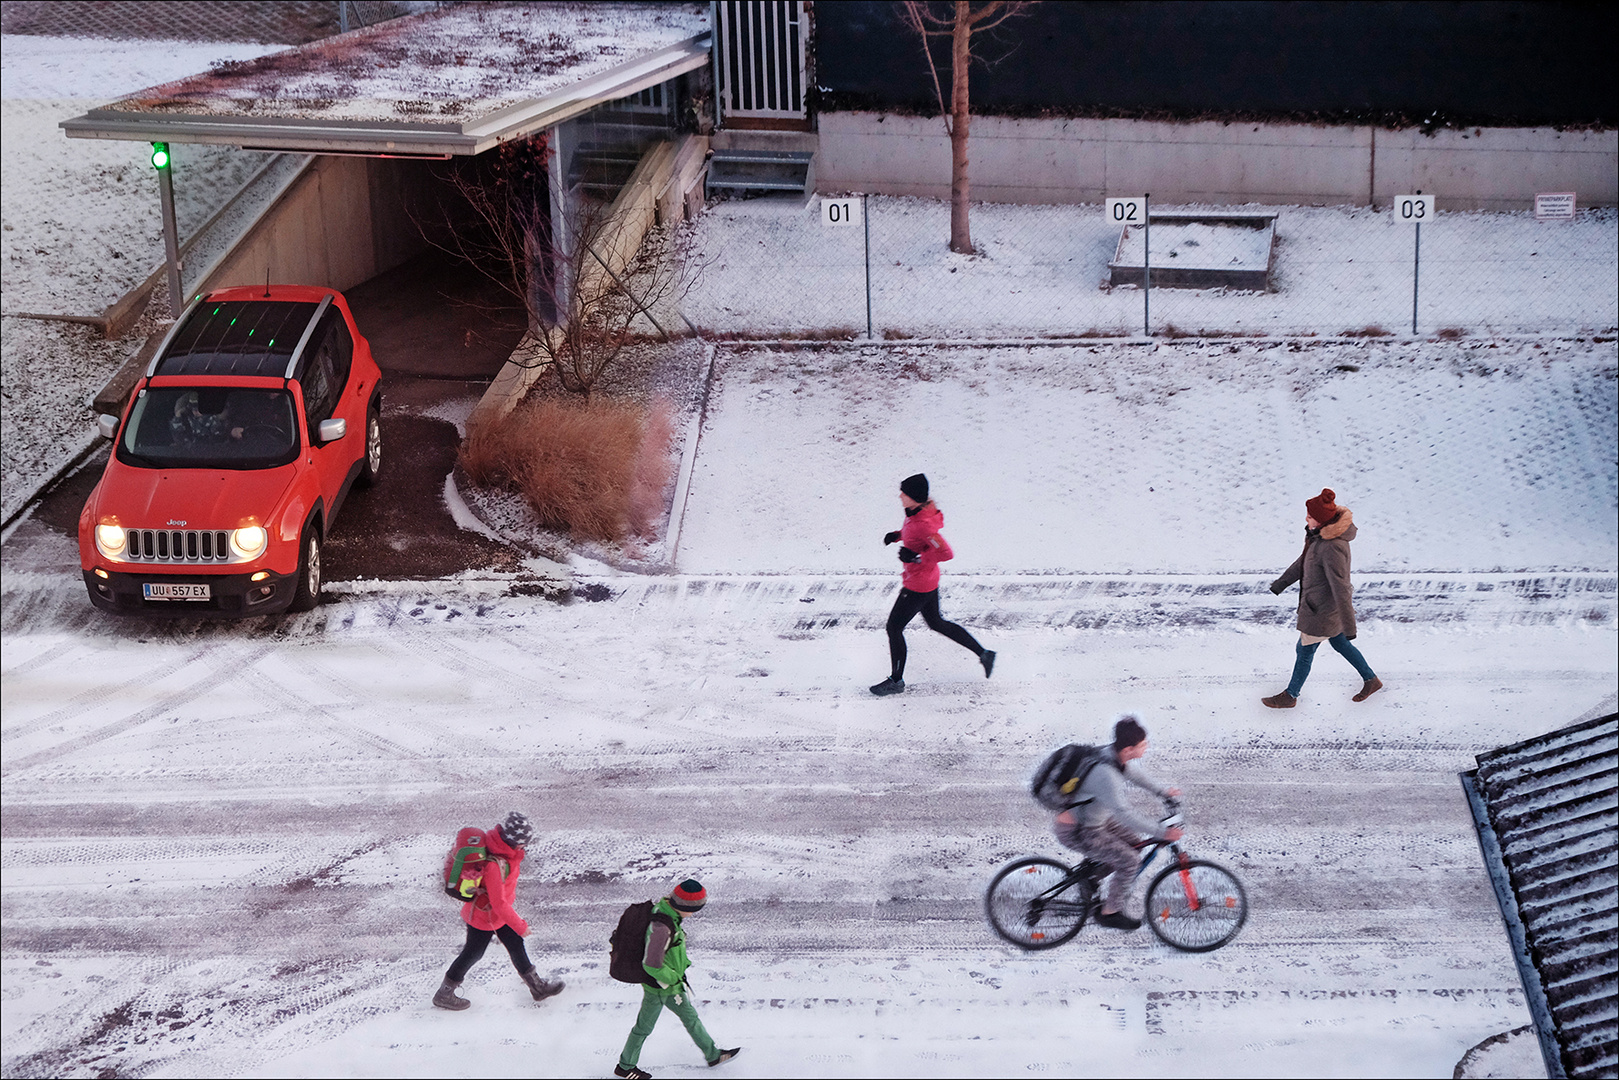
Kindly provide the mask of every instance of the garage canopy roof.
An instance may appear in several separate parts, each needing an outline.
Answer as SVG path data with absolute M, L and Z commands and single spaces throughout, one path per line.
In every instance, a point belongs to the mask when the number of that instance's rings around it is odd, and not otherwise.
M 68 137 L 238 145 L 244 148 L 312 153 L 359 153 L 410 156 L 471 155 L 561 122 L 606 101 L 624 97 L 707 64 L 710 38 L 707 5 L 684 3 L 463 4 L 362 29 L 154 87 L 61 123 Z

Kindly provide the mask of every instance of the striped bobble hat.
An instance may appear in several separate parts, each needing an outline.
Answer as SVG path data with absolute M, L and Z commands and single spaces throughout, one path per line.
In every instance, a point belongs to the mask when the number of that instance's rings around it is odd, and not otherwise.
M 707 898 L 706 890 L 697 880 L 689 878 L 680 883 L 670 894 L 671 905 L 679 912 L 690 913 L 698 911 L 706 904 Z

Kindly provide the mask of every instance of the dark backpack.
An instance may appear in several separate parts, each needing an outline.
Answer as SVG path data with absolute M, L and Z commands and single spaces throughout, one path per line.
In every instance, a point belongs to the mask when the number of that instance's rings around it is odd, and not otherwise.
M 1031 794 L 1043 807 L 1054 812 L 1061 812 L 1090 800 L 1076 797 L 1076 793 L 1095 766 L 1108 762 L 1110 756 L 1106 748 L 1071 744 L 1059 749 L 1047 757 L 1036 772 L 1031 783 Z
M 675 927 L 673 922 L 666 914 L 654 912 L 654 901 L 644 901 L 627 906 L 609 939 L 610 951 L 609 974 L 614 980 L 626 983 L 657 986 L 656 982 L 646 971 L 643 965 L 647 933 L 654 919 L 668 926 L 673 934 Z

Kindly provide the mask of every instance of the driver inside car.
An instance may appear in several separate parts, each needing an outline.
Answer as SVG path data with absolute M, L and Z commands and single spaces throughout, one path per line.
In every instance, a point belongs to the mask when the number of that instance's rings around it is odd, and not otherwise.
M 228 388 L 206 388 L 184 394 L 177 400 L 170 426 L 175 442 L 182 445 L 195 445 L 201 443 L 220 443 L 227 435 L 240 439 L 242 427 L 232 427 L 228 410 Z

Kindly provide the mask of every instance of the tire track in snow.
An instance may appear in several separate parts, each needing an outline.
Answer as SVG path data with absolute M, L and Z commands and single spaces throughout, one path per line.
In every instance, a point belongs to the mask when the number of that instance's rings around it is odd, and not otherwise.
M 47 749 L 7 760 L 0 775 L 15 775 L 59 759 L 129 731 L 167 712 L 171 712 L 235 678 L 247 674 L 260 659 L 274 650 L 275 645 L 264 645 L 240 659 L 230 658 L 214 666 L 208 674 L 185 688 L 168 695 L 160 702 L 112 723 L 101 726 L 83 735 L 74 737 Z M 115 696 L 109 691 L 99 696 Z M 180 664 L 173 670 L 179 670 L 186 665 Z M 135 685 L 133 681 L 124 685 Z

